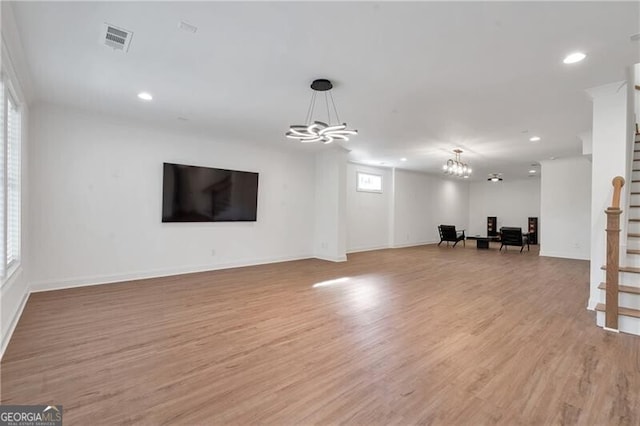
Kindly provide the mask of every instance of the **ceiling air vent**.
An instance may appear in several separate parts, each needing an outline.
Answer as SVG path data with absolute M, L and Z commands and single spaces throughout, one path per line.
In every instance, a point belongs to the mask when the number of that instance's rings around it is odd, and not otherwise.
M 192 33 L 196 33 L 198 28 L 197 27 L 197 26 L 190 24 L 184 21 L 180 21 L 178 25 L 178 27 L 180 30 Z
M 133 33 L 130 31 L 105 23 L 104 26 L 104 44 L 109 47 L 113 48 L 115 50 L 121 50 L 127 52 L 129 48 L 130 43 Z

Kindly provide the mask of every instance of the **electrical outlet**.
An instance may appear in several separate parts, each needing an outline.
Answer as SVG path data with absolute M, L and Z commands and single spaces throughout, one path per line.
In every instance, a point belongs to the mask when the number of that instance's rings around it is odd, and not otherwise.
M 211 249 L 211 256 L 215 256 L 216 255 L 216 251 L 215 249 Z

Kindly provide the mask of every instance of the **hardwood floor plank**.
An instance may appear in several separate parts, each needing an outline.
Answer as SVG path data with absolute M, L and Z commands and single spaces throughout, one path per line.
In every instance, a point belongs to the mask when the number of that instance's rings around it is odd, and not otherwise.
M 610 334 L 595 326 L 594 313 L 587 311 L 589 264 L 584 261 L 539 257 L 537 252 L 478 250 L 471 244 L 466 247 L 426 246 L 350 254 L 346 263 L 307 260 L 32 294 L 0 366 L 1 400 L 3 404 L 63 404 L 65 424 L 386 424 L 640 424 L 640 337 Z

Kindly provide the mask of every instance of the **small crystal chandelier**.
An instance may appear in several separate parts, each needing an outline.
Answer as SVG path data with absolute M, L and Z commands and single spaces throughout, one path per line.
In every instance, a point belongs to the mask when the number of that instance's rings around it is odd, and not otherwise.
M 461 162 L 460 155 L 463 151 L 459 149 L 455 149 L 453 152 L 455 153 L 455 159 L 449 159 L 443 166 L 443 172 L 446 174 L 452 175 L 465 178 L 469 178 L 472 171 L 468 164 Z
M 320 142 L 327 144 L 332 142 L 337 139 L 347 141 L 349 140 L 348 135 L 357 135 L 357 130 L 353 130 L 347 129 L 346 123 L 341 123 L 338 114 L 331 92 L 332 84 L 328 79 L 318 79 L 313 81 L 310 87 L 313 91 L 306 119 L 304 125 L 291 125 L 289 130 L 286 134 L 286 138 L 296 139 L 303 143 Z M 318 92 L 324 92 L 324 94 L 327 116 L 327 121 L 312 121 Z M 329 103 L 330 99 L 336 121 L 332 125 Z

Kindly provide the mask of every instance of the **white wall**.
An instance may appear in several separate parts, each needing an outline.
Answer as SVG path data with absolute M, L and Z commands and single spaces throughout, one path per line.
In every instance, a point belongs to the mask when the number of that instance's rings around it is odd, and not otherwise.
M 350 163 L 347 166 L 346 188 L 347 208 L 347 251 L 352 252 L 390 247 L 390 225 L 393 197 L 392 169 L 380 168 Z M 362 172 L 376 174 L 382 176 L 383 189 L 382 193 L 363 192 L 356 191 L 356 172 Z
M 155 130 L 126 120 L 54 106 L 43 106 L 33 109 L 31 123 L 32 166 L 31 170 L 32 196 L 33 262 L 32 285 L 34 289 L 47 289 L 242 265 L 310 257 L 313 249 L 315 165 L 313 156 L 260 148 L 254 145 L 230 143 Z M 259 172 L 258 222 L 230 223 L 161 223 L 162 162 L 169 162 Z
M 540 212 L 540 179 L 536 177 L 511 181 L 494 182 L 484 181 L 470 183 L 469 229 L 467 235 L 487 235 L 487 216 L 496 216 L 498 229 L 503 226 L 521 227 L 525 233 L 528 228 L 528 217 L 539 217 L 539 243 L 542 238 L 541 232 L 544 226 L 544 220 Z
M 0 42 L 1 46 L 0 59 L 3 71 L 11 81 L 13 90 L 17 94 L 22 116 L 22 149 L 22 179 L 21 183 L 22 195 L 22 220 L 21 265 L 7 280 L 0 283 L 0 358 L 4 353 L 11 335 L 18 321 L 29 294 L 30 248 L 28 241 L 28 235 L 30 230 L 28 213 L 29 185 L 27 170 L 29 166 L 28 133 L 28 125 L 30 118 L 27 102 L 30 89 L 30 80 L 26 70 L 25 63 L 15 22 L 10 5 L 6 2 L 0 2 Z
M 591 163 L 586 157 L 576 157 L 564 159 L 549 160 L 541 162 L 542 167 L 540 204 L 541 216 L 544 220 L 544 226 L 541 230 L 543 240 L 540 251 L 540 256 L 546 256 L 588 260 L 590 256 L 591 231 Z
M 468 182 L 453 178 L 443 178 L 421 173 L 400 170 L 396 170 L 394 176 L 395 189 L 394 194 L 395 201 L 393 215 L 393 236 L 392 247 L 398 247 L 439 242 L 437 226 L 441 224 L 455 225 L 459 229 L 467 228 L 468 224 L 469 198 L 469 186 Z

